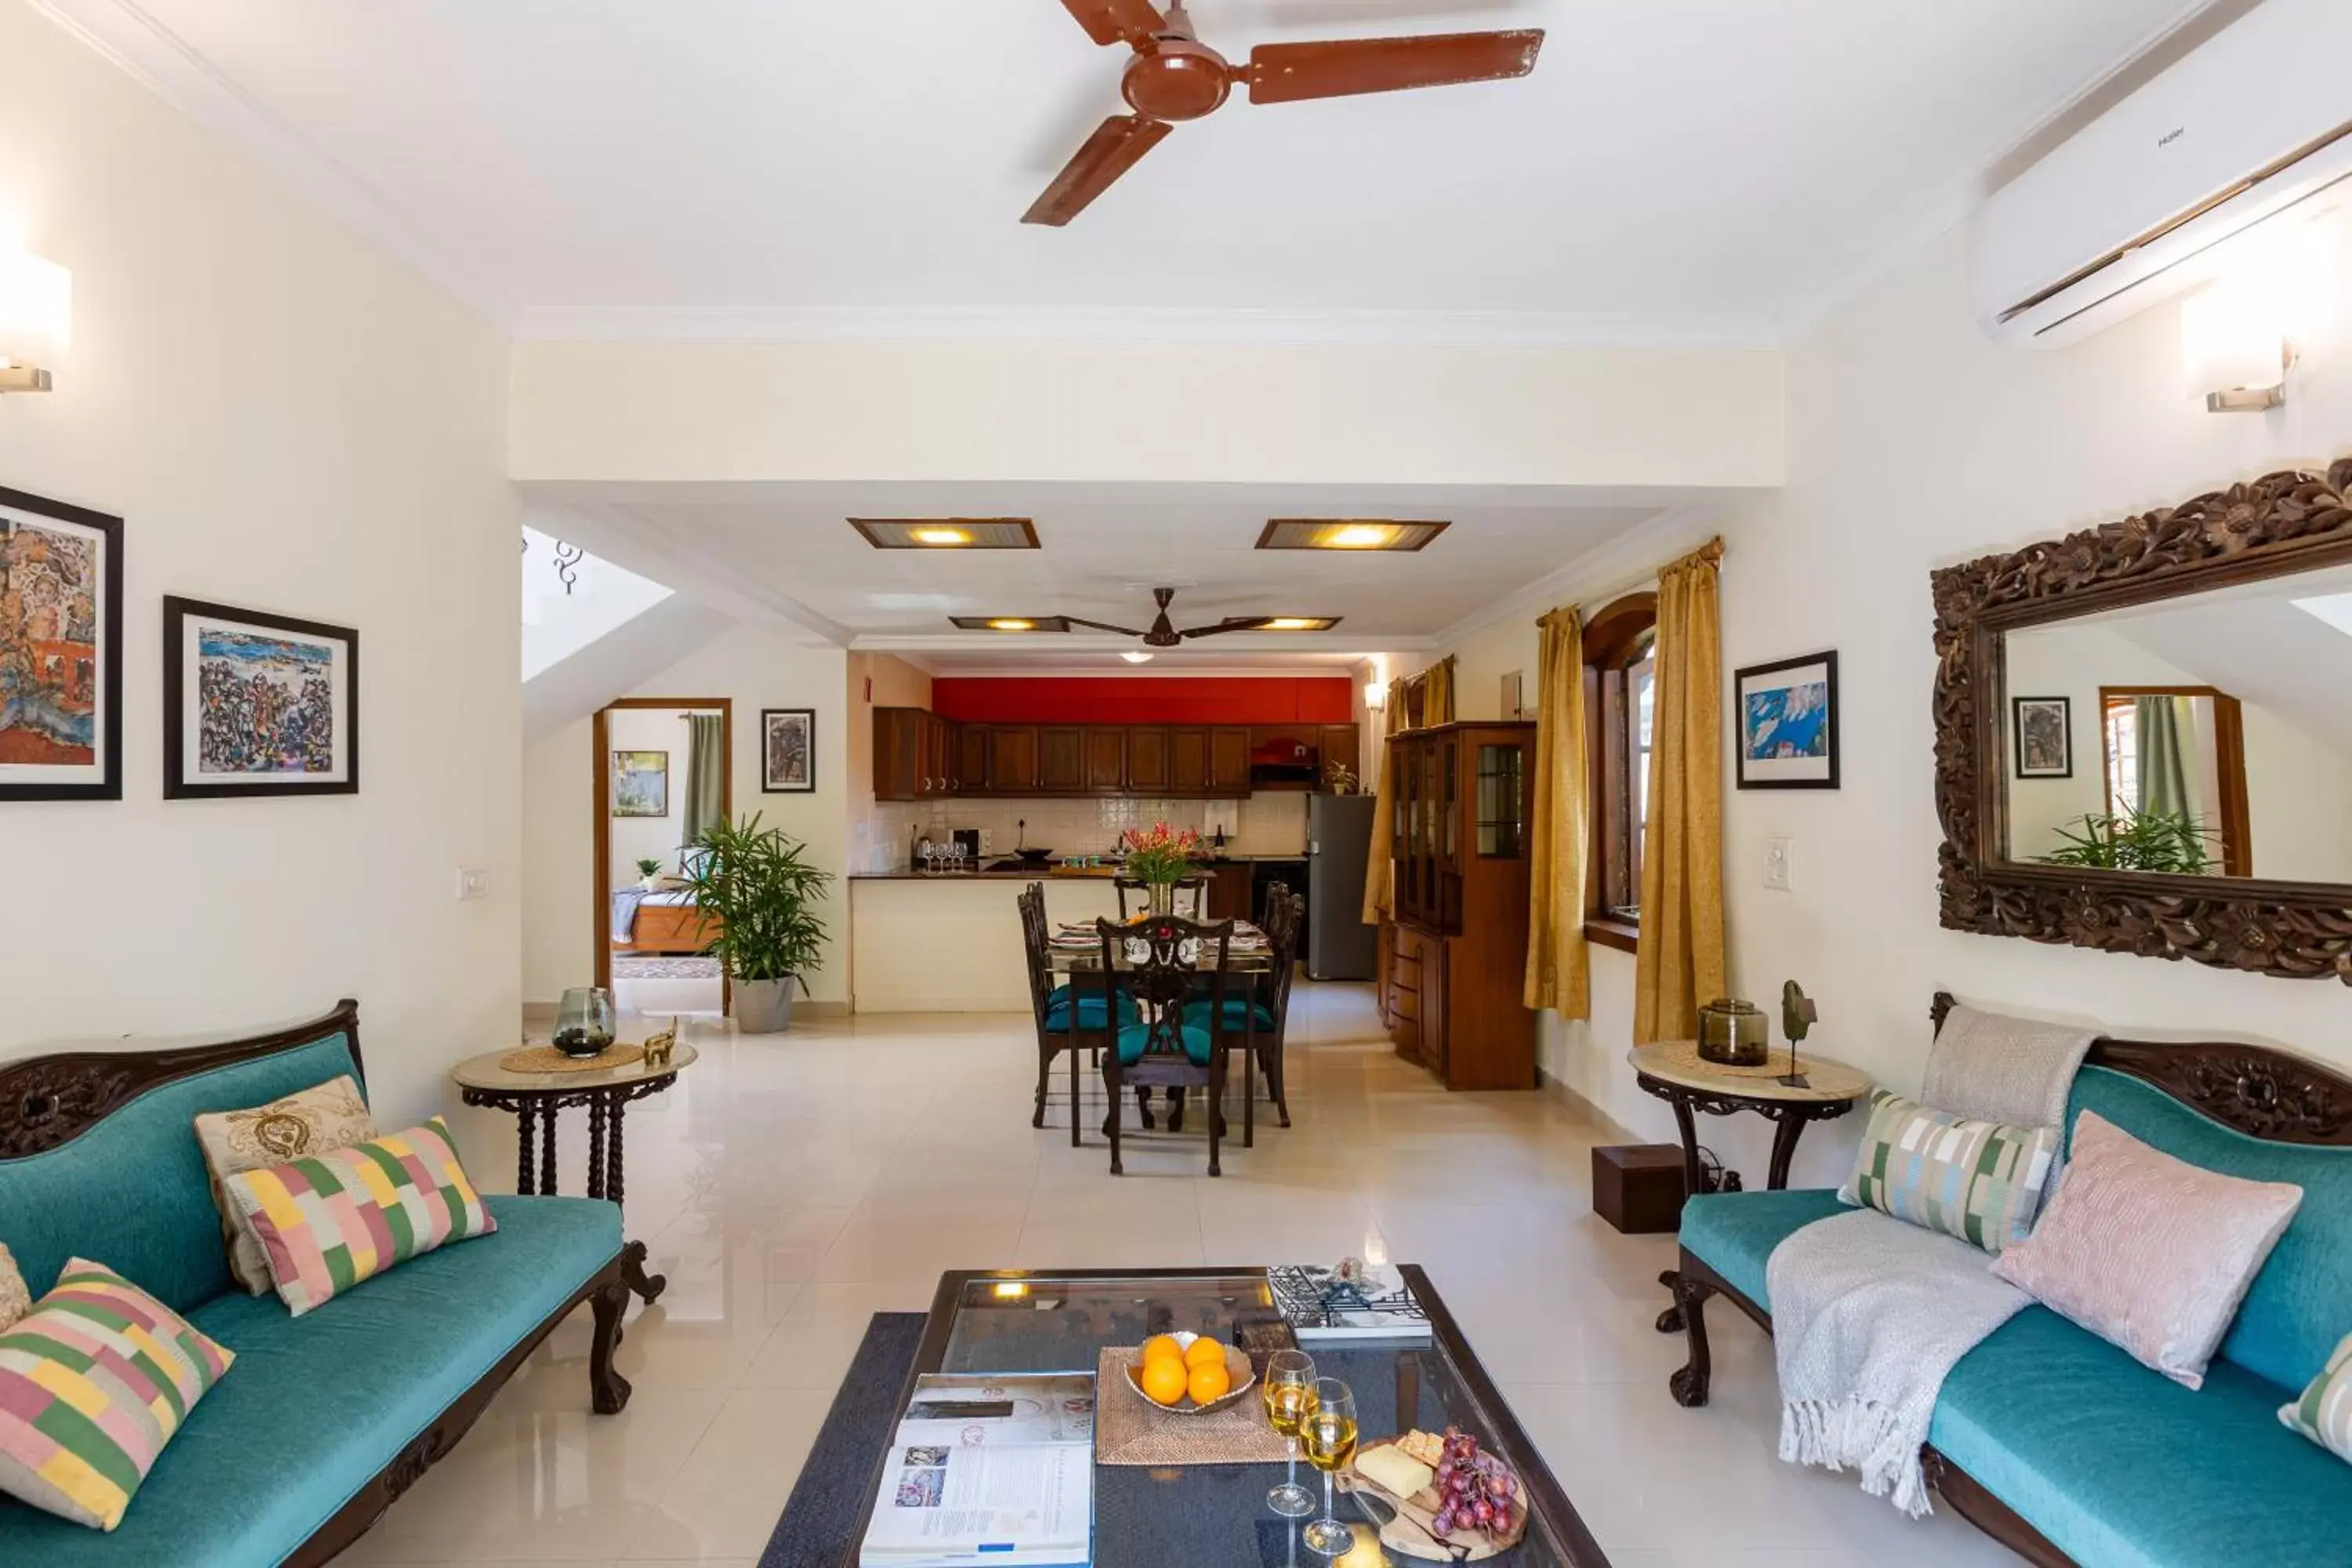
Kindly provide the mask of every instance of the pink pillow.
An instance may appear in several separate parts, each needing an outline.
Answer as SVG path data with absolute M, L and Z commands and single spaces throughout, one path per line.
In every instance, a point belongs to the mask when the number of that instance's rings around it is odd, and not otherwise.
M 2075 1123 L 2071 1160 L 2032 1236 L 1999 1255 L 1991 1270 L 2078 1325 L 2115 1343 L 2148 1367 L 2197 1390 L 2247 1290 L 2299 1206 L 2304 1190 L 2294 1184 L 2248 1181 L 2191 1165 L 2141 1142 L 2087 1110 Z

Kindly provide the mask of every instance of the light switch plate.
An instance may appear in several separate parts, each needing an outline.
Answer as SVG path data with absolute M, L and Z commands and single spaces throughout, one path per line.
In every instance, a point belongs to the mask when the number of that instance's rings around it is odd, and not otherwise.
M 486 898 L 489 891 L 489 872 L 486 868 L 462 867 L 457 870 L 457 897 L 461 900 L 472 900 Z
M 1764 871 L 1764 886 L 1768 890 L 1792 891 L 1793 873 L 1793 838 L 1785 837 L 1777 837 L 1767 839 Z

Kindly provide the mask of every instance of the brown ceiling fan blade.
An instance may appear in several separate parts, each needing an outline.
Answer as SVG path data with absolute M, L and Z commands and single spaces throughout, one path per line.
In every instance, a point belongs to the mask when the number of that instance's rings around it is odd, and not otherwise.
M 1099 46 L 1123 42 L 1139 44 L 1156 36 L 1164 28 L 1165 21 L 1149 0 L 1062 0 L 1066 7 Z
M 1284 102 L 1524 77 L 1533 69 L 1545 34 L 1539 29 L 1263 46 L 1253 50 L 1244 74 L 1253 103 Z
M 1073 626 L 1081 626 L 1106 631 L 1122 636 L 1139 637 L 1146 635 L 1143 631 L 1073 616 L 1063 617 Z
M 1195 638 L 1232 632 L 1263 629 L 1276 617 L 1242 617 L 1231 618 L 1214 625 L 1185 629 L 1180 635 L 1186 638 Z
M 1169 133 L 1171 124 L 1133 115 L 1120 115 L 1105 120 L 1024 216 L 1023 223 L 1061 226 L 1078 215 Z

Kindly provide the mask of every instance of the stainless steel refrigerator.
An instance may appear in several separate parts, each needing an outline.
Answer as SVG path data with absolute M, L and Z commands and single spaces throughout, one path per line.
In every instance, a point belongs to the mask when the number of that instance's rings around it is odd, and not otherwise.
M 1308 925 L 1306 947 L 1307 973 L 1318 980 L 1371 980 L 1376 974 L 1378 929 L 1360 921 L 1376 800 L 1372 796 L 1316 794 L 1308 796 Z

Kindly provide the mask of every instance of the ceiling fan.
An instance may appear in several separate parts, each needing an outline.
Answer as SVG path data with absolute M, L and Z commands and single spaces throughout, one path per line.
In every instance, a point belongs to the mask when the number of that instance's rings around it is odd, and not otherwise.
M 1237 67 L 1198 39 L 1181 0 L 1173 0 L 1164 16 L 1150 0 L 1062 0 L 1066 7 L 1098 45 L 1127 44 L 1134 53 L 1122 76 L 1122 94 L 1135 113 L 1107 118 L 1024 216 L 1023 222 L 1057 226 L 1067 224 L 1166 137 L 1174 123 L 1202 118 L 1222 106 L 1235 84 L 1245 86 L 1253 103 L 1282 102 L 1523 77 L 1532 70 L 1545 34 L 1538 29 L 1259 46 Z
M 1292 631 L 1322 631 L 1337 625 L 1339 617 L 1277 616 L 1230 617 L 1214 624 L 1178 630 L 1170 617 L 1168 607 L 1177 590 L 1170 586 L 1153 589 L 1159 615 L 1147 631 L 1068 616 L 1044 617 L 950 617 L 963 629 L 1039 631 L 1068 629 L 1082 626 L 1139 638 L 1147 647 L 1164 648 L 1180 647 L 1186 640 L 1233 632 L 1258 630 Z

